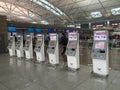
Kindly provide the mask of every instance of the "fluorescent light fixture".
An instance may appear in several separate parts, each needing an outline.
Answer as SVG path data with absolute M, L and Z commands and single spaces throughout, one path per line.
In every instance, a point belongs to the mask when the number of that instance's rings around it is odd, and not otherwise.
M 34 21 L 30 23 L 36 24 L 38 23 Z
M 46 9 L 59 16 L 64 15 L 65 15 L 62 11 L 48 2 L 49 1 L 43 0 L 29 0 L 31 1 L 38 5 L 39 5 Z
M 111 9 L 111 13 L 114 15 L 120 15 L 120 8 L 113 8 L 115 9 Z
M 76 24 L 76 28 L 81 28 L 81 24 Z
M 119 25 L 116 23 L 111 24 L 114 26 L 115 25 Z
M 67 27 L 75 27 L 75 25 L 67 25 Z
M 95 25 L 99 27 L 100 27 L 104 26 L 101 24 L 99 25 Z
M 42 24 L 46 24 L 44 25 L 50 24 L 48 22 L 43 20 L 44 21 L 40 21 L 41 23 Z
M 102 13 L 99 11 L 95 12 L 91 12 L 91 14 L 92 18 L 98 18 L 102 17 Z
M 19 16 L 19 18 L 24 19 L 27 17 L 21 16 Z

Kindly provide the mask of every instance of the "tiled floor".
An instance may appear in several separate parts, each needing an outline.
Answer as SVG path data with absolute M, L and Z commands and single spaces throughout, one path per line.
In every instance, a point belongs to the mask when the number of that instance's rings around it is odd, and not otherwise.
M 18 59 L 15 57 L 12 58 L 7 55 L 9 54 L 1 54 L 0 57 L 0 90 L 120 90 L 120 71 L 110 70 L 110 74 L 108 78 L 105 79 L 105 78 L 94 77 L 94 76 L 90 74 L 90 70 L 88 66 L 81 65 L 81 67 L 77 72 L 69 70 L 65 67 L 61 66 L 63 65 L 62 62 L 56 67 L 52 67 L 46 63 L 40 64 L 34 62 L 34 60 L 30 61 L 26 61 L 23 59 Z

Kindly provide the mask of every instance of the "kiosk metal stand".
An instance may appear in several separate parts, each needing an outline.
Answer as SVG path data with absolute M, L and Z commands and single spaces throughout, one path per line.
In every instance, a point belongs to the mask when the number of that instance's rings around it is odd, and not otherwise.
M 23 36 L 19 35 L 17 37 L 16 47 L 17 57 L 19 58 L 24 57 L 23 50 Z
M 59 55 L 58 42 L 58 35 L 55 33 L 51 33 L 50 36 L 50 40 L 47 51 L 48 52 L 49 60 L 50 64 L 57 65 L 55 64 L 59 64 Z
M 33 49 L 32 36 L 28 35 L 26 35 L 25 48 L 24 46 L 25 54 L 26 59 L 32 59 L 33 57 Z
M 74 69 L 79 69 L 80 67 L 79 54 L 79 36 L 77 32 L 71 32 L 73 33 L 69 33 L 68 36 L 68 42 L 66 51 L 67 59 L 67 63 L 69 68 Z
M 44 35 L 40 34 L 39 34 L 35 37 L 37 38 L 37 42 L 34 50 L 36 54 L 36 58 L 38 62 L 45 61 L 45 57 L 44 48 Z
M 108 31 L 104 30 L 100 30 L 98 31 L 94 31 L 94 39 L 92 51 L 92 55 L 93 67 L 93 73 L 103 76 L 107 76 L 109 73 L 109 45 L 108 41 L 109 43 Z
M 9 41 L 8 48 L 10 57 L 11 56 L 15 56 L 15 37 L 14 36 L 10 36 Z

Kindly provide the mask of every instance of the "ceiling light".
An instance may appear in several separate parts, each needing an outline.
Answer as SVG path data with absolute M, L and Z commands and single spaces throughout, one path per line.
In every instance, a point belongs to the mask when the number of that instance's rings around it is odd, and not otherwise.
M 52 4 L 45 0 L 29 0 L 31 1 L 38 5 L 39 5 L 46 9 L 59 16 L 64 15 L 65 15 L 61 10 L 54 6 Z
M 34 22 L 30 22 L 33 24 L 37 24 L 37 22 L 33 21 Z
M 19 18 L 24 19 L 27 17 L 21 16 L 19 16 Z
M 114 15 L 120 15 L 120 8 L 113 8 L 115 9 L 111 9 L 111 13 Z
M 40 21 L 41 24 L 47 24 L 45 25 L 50 24 L 48 22 L 43 20 L 44 21 Z
M 67 27 L 75 27 L 75 25 L 67 25 Z
M 92 19 L 93 18 L 98 18 L 102 17 L 102 13 L 98 11 L 96 12 L 91 12 Z

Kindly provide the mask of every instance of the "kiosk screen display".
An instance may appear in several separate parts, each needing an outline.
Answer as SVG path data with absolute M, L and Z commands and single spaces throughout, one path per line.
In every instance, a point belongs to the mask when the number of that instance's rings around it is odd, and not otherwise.
M 50 41 L 49 46 L 50 47 L 54 47 L 55 45 L 55 41 Z
M 12 45 L 12 41 L 10 39 L 9 41 L 9 45 Z
M 21 40 L 21 37 L 18 37 L 18 40 Z
M 19 41 L 17 42 L 18 46 L 21 42 Z
M 30 37 L 26 37 L 26 40 L 30 40 L 32 38 Z
M 30 43 L 30 41 L 26 41 L 26 43 L 24 44 L 29 45 Z
M 36 44 L 39 45 L 41 45 L 42 41 L 38 40 Z
M 105 42 L 95 42 L 95 49 L 105 49 Z
M 10 40 L 13 40 L 13 37 L 10 37 Z
M 76 48 L 77 44 L 76 40 L 72 41 L 69 41 L 68 46 L 68 48 Z

